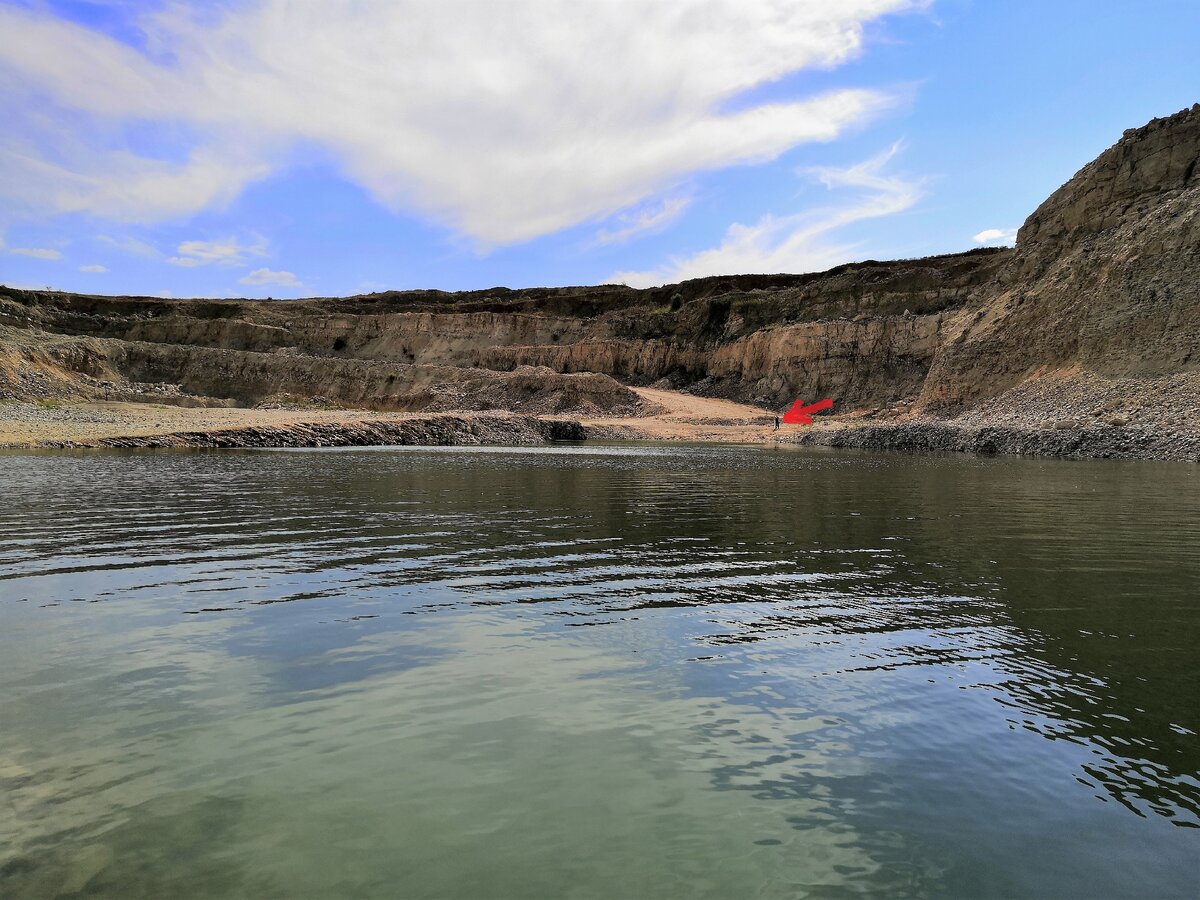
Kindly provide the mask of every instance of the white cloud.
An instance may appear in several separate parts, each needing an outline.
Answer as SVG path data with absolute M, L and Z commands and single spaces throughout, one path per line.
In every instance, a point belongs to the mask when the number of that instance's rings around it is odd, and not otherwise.
M 264 237 L 256 236 L 252 244 L 244 245 L 232 237 L 223 240 L 211 241 L 193 240 L 180 243 L 177 248 L 178 256 L 170 257 L 167 261 L 174 265 L 189 268 L 213 264 L 229 266 L 245 266 L 250 258 L 266 256 L 267 243 Z
M 702 6 L 688 0 L 632 3 L 543 0 L 327 0 L 318 4 L 265 0 L 243 8 L 172 5 L 142 21 L 153 57 L 101 34 L 52 17 L 40 8 L 0 7 L 0 32 L 15 38 L 0 43 L 0 73 L 27 93 L 31 109 L 0 147 L 0 192 L 31 210 L 79 211 L 129 221 L 155 222 L 228 202 L 248 183 L 271 172 L 293 144 L 312 144 L 332 153 L 346 174 L 391 208 L 421 211 L 484 243 L 516 242 L 626 209 L 660 193 L 689 173 L 768 160 L 803 142 L 830 140 L 895 101 L 887 92 L 857 87 L 782 101 L 732 105 L 745 92 L 799 70 L 836 67 L 862 52 L 864 25 L 885 15 L 926 6 L 929 0 L 710 0 Z M 173 162 L 134 155 L 117 139 L 119 125 L 148 121 L 179 123 L 195 140 Z
M 904 177 L 886 174 L 884 169 L 899 149 L 897 145 L 869 160 L 846 169 L 824 168 L 804 170 L 800 173 L 817 179 L 829 188 L 851 188 L 860 190 L 856 198 L 844 206 L 807 211 L 781 217 L 768 214 L 752 225 L 737 223 L 730 225 L 721 244 L 686 257 L 676 258 L 655 270 L 620 272 L 608 280 L 640 287 L 656 285 L 712 275 L 760 273 L 798 273 L 822 270 L 849 261 L 855 247 L 829 240 L 827 235 L 839 228 L 857 221 L 899 213 L 911 207 L 921 195 L 921 183 Z
M 89 265 L 84 265 L 79 267 L 79 271 L 86 273 L 105 273 L 109 271 L 105 266 L 97 264 L 91 264 Z
M 292 272 L 286 271 L 274 271 L 267 268 L 258 268 L 242 278 L 238 282 L 244 285 L 275 285 L 294 288 L 299 288 L 303 286 Z
M 57 260 L 62 258 L 62 253 L 56 249 L 42 248 L 11 247 L 7 249 L 7 253 L 45 260 Z
M 96 236 L 95 240 L 100 243 L 133 255 L 149 258 L 155 258 L 162 257 L 160 251 L 151 244 L 129 236 L 117 238 L 102 234 Z
M 83 213 L 122 222 L 150 223 L 185 216 L 205 208 L 226 205 L 251 181 L 271 172 L 268 163 L 240 158 L 232 151 L 201 147 L 193 150 L 184 162 L 167 162 L 100 145 L 101 135 L 88 144 L 88 127 L 82 119 L 51 108 L 29 117 L 0 105 L 12 125 L 0 140 L 0 196 L 9 201 L 10 211 L 36 217 L 51 213 Z M 3 71 L 5 42 L 0 44 L 0 75 Z M 4 31 L 5 10 L 0 9 L 0 32 Z
M 687 209 L 691 202 L 691 197 L 673 197 L 665 200 L 656 206 L 628 213 L 624 213 L 616 217 L 617 228 L 597 231 L 594 243 L 603 245 L 608 244 L 622 243 L 637 235 L 652 234 L 660 232 L 672 223 Z
M 1015 243 L 1018 228 L 1000 229 L 992 228 L 980 232 L 974 235 L 972 239 L 975 243 L 982 244 L 997 244 L 1010 245 Z

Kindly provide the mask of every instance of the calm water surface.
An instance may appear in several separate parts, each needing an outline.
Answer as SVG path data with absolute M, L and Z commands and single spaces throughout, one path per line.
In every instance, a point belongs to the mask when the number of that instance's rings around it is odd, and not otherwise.
M 0 895 L 7 897 L 789 897 L 1196 896 L 1200 863 L 1200 466 L 908 457 L 732 448 L 622 446 L 535 449 L 0 455 Z

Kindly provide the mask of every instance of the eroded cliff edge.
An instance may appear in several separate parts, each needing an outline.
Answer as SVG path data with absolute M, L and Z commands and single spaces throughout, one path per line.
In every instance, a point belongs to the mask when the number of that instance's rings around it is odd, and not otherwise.
M 19 399 L 104 396 L 192 405 L 263 405 L 302 402 L 384 411 L 486 410 L 610 419 L 654 412 L 629 386 L 652 385 L 779 410 L 797 397 L 834 397 L 839 434 L 805 438 L 846 445 L 984 449 L 963 430 L 1000 429 L 1024 436 L 1017 443 L 991 440 L 992 449 L 1073 454 L 1191 457 L 1200 415 L 1200 105 L 1132 130 L 1048 198 L 1023 224 L 1014 250 L 982 250 L 917 260 L 855 263 L 817 274 L 706 278 L 642 291 L 616 285 L 470 292 L 409 291 L 291 301 L 169 300 L 0 289 L 0 394 Z

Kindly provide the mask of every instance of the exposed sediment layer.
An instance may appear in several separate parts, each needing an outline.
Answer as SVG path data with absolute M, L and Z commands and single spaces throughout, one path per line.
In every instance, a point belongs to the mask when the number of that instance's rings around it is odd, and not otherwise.
M 992 276 L 1009 251 L 1000 250 L 886 263 L 867 262 L 812 275 L 714 277 L 645 291 L 613 286 L 445 294 L 412 290 L 354 298 L 292 301 L 171 301 L 0 290 L 0 325 L 11 329 L 0 341 L 19 347 L 22 332 L 54 338 L 54 366 L 112 380 L 179 381 L 192 392 L 256 403 L 267 385 L 304 381 L 293 394 L 320 385 L 322 396 L 353 407 L 390 399 L 393 391 L 361 384 L 375 373 L 404 382 L 408 371 L 424 384 L 461 378 L 438 370 L 457 368 L 499 382 L 523 367 L 548 368 L 555 374 L 605 376 L 636 386 L 661 382 L 707 395 L 776 406 L 801 393 L 832 393 L 844 408 L 886 405 L 919 392 L 949 315 Z M 610 398 L 583 412 L 601 412 L 627 400 L 608 382 Z M 9 393 L 22 396 L 20 366 L 8 365 Z M 200 359 L 203 350 L 225 352 L 225 356 Z M 258 354 L 239 366 L 234 354 Z M 0 359 L 0 390 L 4 390 L 5 368 Z M 197 353 L 192 363 L 177 348 Z M 553 411 L 572 412 L 569 401 Z

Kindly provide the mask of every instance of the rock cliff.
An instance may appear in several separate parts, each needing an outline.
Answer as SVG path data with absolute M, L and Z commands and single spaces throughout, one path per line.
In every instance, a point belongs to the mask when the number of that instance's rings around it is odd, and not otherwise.
M 995 396 L 1033 376 L 1051 370 L 1071 370 L 1109 377 L 1152 378 L 1200 371 L 1200 129 L 1199 106 L 1126 132 L 1119 142 L 1081 170 L 1030 216 L 1018 233 L 1016 252 L 997 273 L 996 282 L 977 293 L 947 330 L 922 394 L 924 405 L 945 413 Z

